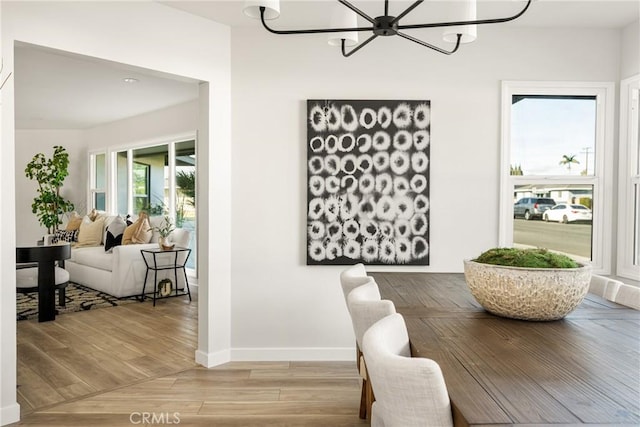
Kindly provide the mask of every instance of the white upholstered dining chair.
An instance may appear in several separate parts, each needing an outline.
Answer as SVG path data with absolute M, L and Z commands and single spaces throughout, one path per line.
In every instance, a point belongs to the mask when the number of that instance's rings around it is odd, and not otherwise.
M 404 318 L 396 313 L 382 319 L 369 328 L 363 339 L 363 350 L 367 363 L 368 373 L 376 398 L 372 410 L 372 427 L 427 427 L 431 426 L 444 427 L 453 425 L 450 401 L 443 375 L 438 364 L 433 360 L 419 357 L 411 358 L 409 340 Z
M 360 349 L 362 349 L 362 340 L 365 332 L 375 323 L 379 320 L 387 316 L 396 312 L 393 302 L 386 300 L 381 300 L 379 289 L 374 280 L 370 279 L 368 282 L 353 289 L 348 295 L 347 300 L 357 344 Z M 362 387 L 360 409 L 360 414 L 361 418 L 366 418 L 371 416 L 371 408 L 374 397 L 370 382 L 368 378 L 365 357 L 360 353 L 358 357 L 358 370 L 362 379 Z
M 348 294 L 355 288 L 366 283 L 370 280 L 374 280 L 368 276 L 365 267 L 362 263 L 359 263 L 354 265 L 347 268 L 341 272 L 340 277 L 341 286 L 343 291 L 345 302 L 348 309 L 347 298 Z
M 348 267 L 341 272 L 340 276 L 340 280 L 346 306 L 349 312 L 348 302 L 347 299 L 350 292 L 357 287 L 363 285 L 374 278 L 368 276 L 365 267 L 361 262 Z M 367 417 L 366 396 L 365 384 L 363 379 L 363 383 L 359 416 L 363 419 Z M 361 378 L 363 374 L 360 370 L 360 360 L 362 357 L 362 353 L 360 347 L 356 341 L 356 364 Z

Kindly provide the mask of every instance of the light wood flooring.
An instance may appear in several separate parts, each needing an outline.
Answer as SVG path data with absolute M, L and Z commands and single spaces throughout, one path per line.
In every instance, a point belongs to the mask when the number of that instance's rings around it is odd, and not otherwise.
M 210 369 L 197 366 L 194 361 L 197 337 L 197 303 L 185 297 L 159 301 L 154 309 L 150 302 L 62 315 L 53 322 L 39 323 L 35 320 L 18 322 L 18 399 L 22 412 L 21 421 L 14 425 L 35 426 L 122 426 L 140 425 L 253 426 L 356 426 L 369 424 L 358 418 L 360 384 L 354 362 L 234 362 Z

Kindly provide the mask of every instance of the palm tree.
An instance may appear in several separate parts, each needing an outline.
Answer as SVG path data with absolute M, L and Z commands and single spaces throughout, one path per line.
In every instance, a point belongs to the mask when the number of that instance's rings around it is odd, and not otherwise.
M 177 195 L 176 212 L 176 226 L 182 227 L 185 217 L 185 204 L 195 207 L 196 185 L 195 179 L 196 181 L 195 171 L 191 171 L 187 172 L 183 171 L 178 171 L 176 175 L 176 184 L 179 190 Z
M 176 184 L 180 189 L 183 194 L 187 197 L 187 203 L 191 205 L 191 206 L 195 206 L 195 197 L 196 193 L 195 186 L 195 171 L 183 172 L 185 171 L 178 171 L 176 175 Z
M 571 171 L 571 164 L 574 163 L 579 164 L 580 162 L 576 159 L 577 155 L 563 155 L 563 156 L 562 160 L 558 163 L 561 165 L 567 165 L 567 169 Z

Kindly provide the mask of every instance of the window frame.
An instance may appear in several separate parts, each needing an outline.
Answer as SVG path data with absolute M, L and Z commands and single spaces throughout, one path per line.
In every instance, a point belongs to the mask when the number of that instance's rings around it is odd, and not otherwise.
M 92 206 L 92 199 L 94 195 L 92 191 L 95 180 L 95 174 L 94 155 L 105 154 L 106 172 L 106 187 L 105 192 L 106 212 L 117 215 L 118 205 L 117 195 L 118 191 L 117 155 L 121 152 L 126 152 L 127 170 L 127 213 L 132 213 L 131 209 L 135 205 L 133 199 L 133 154 L 134 150 L 163 145 L 168 146 L 169 166 L 169 176 L 174 178 L 169 180 L 169 198 L 168 215 L 175 220 L 177 215 L 176 205 L 177 201 L 176 196 L 177 187 L 175 178 L 176 174 L 176 145 L 182 142 L 193 141 L 196 160 L 195 165 L 197 174 L 198 154 L 198 133 L 194 131 L 169 135 L 142 141 L 115 145 L 98 150 L 89 151 L 89 164 L 88 171 L 90 184 L 86 194 L 88 206 Z M 195 263 L 195 268 L 186 268 L 191 283 L 197 284 L 197 278 L 199 267 L 197 250 L 193 255 Z M 198 193 L 198 181 L 196 177 L 196 193 Z M 198 222 L 196 215 L 196 231 Z
M 614 94 L 615 84 L 611 82 L 516 81 L 502 81 L 502 87 L 500 200 L 499 204 L 499 246 L 513 246 L 513 194 L 516 185 L 537 184 L 543 183 L 554 184 L 576 184 L 593 185 L 592 258 L 593 273 L 609 274 L 611 270 L 611 254 L 612 242 L 610 237 L 612 233 L 612 198 L 614 115 Z M 594 174 L 586 176 L 540 175 L 523 176 L 510 174 L 511 146 L 511 121 L 512 95 L 528 95 L 575 96 L 596 96 L 596 129 Z
M 148 209 L 151 202 L 150 192 L 151 182 L 150 176 L 151 172 L 151 165 L 134 160 L 132 162 L 132 186 L 127 190 L 132 192 L 132 205 L 129 206 L 128 211 L 135 213 L 135 211 L 140 209 L 133 209 L 137 204 L 137 199 L 143 198 L 146 201 L 143 204 L 143 209 Z M 138 182 L 136 179 L 136 170 L 144 170 L 144 193 L 136 193 L 136 185 Z
M 640 227 L 640 208 L 638 200 L 640 195 L 634 195 L 634 188 L 640 187 L 640 168 L 638 164 L 640 145 L 640 131 L 639 114 L 631 114 L 632 109 L 640 110 L 640 74 L 620 81 L 620 110 L 619 155 L 618 198 L 618 242 L 616 274 L 622 277 L 640 281 L 640 266 L 634 263 L 634 253 L 640 250 L 640 244 L 632 234 Z
M 89 152 L 89 189 L 87 197 L 87 206 L 91 209 L 97 209 L 96 202 L 96 195 L 101 193 L 104 194 L 105 202 L 105 210 L 108 211 L 109 207 L 108 191 L 107 189 L 109 181 L 108 158 L 107 153 L 104 149 L 99 151 L 93 151 Z M 97 169 L 96 165 L 97 157 L 101 155 L 104 155 L 104 167 L 105 175 L 104 179 L 105 183 L 105 187 L 101 188 L 97 186 L 97 181 L 96 177 Z

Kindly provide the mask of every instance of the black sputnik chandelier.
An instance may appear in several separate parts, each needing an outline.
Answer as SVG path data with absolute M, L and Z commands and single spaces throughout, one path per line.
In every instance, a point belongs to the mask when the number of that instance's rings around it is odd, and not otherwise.
M 349 57 L 379 36 L 387 37 L 396 35 L 441 53 L 449 55 L 457 51 L 461 43 L 469 43 L 476 39 L 476 25 L 503 23 L 514 20 L 524 14 L 529 7 L 532 0 L 526 0 L 526 4 L 517 14 L 504 18 L 476 19 L 476 0 L 464 0 L 453 2 L 462 19 L 458 21 L 403 25 L 399 22 L 425 0 L 417 0 L 397 16 L 389 16 L 389 0 L 384 0 L 384 15 L 371 17 L 346 0 L 336 0 L 344 6 L 334 11 L 331 28 L 315 29 L 279 30 L 268 26 L 266 21 L 279 17 L 280 13 L 279 0 L 246 0 L 243 12 L 249 17 L 260 19 L 265 29 L 272 33 L 281 35 L 330 33 L 329 44 L 334 45 L 341 45 L 343 57 Z M 444 27 L 443 41 L 456 43 L 452 50 L 444 49 L 418 39 L 404 32 L 403 30 Z M 357 32 L 370 31 L 374 33 L 368 38 L 358 45 Z M 364 27 L 359 27 L 357 23 L 357 15 L 367 21 L 371 25 Z M 353 47 L 349 52 L 346 47 Z

